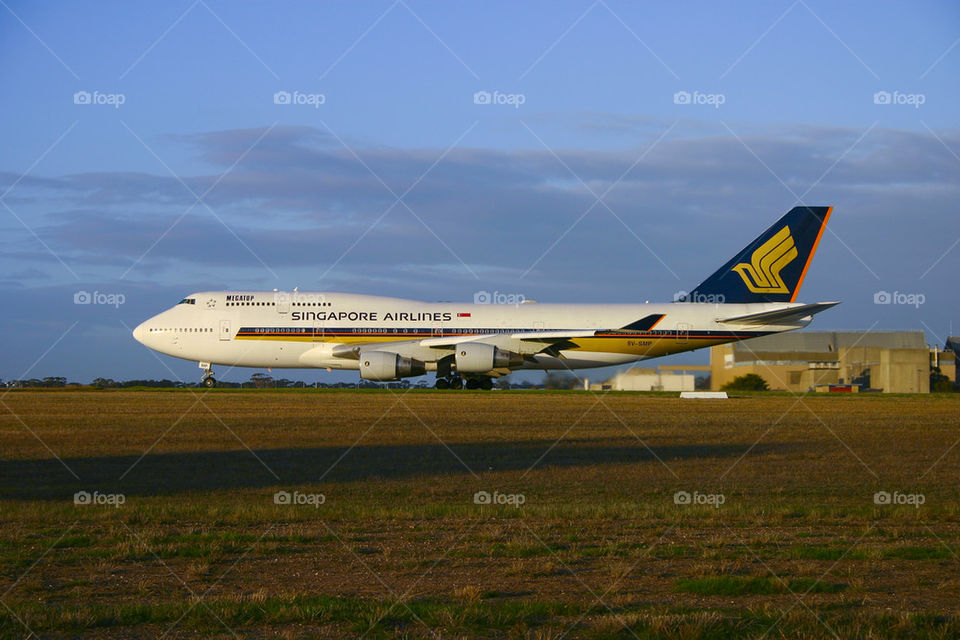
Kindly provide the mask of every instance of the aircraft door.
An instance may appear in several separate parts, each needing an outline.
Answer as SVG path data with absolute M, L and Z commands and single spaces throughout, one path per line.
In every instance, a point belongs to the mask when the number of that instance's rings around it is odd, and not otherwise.
M 220 323 L 219 339 L 222 341 L 228 341 L 232 339 L 232 335 L 231 331 L 230 320 L 221 320 Z
M 681 344 L 688 342 L 689 336 L 690 324 L 683 322 L 678 322 L 676 325 L 676 342 Z

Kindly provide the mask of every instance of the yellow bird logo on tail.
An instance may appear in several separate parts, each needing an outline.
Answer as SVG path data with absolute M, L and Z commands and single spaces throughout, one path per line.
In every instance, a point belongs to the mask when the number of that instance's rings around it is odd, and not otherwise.
M 784 227 L 754 251 L 751 257 L 751 264 L 739 263 L 731 269 L 739 274 L 747 288 L 753 293 L 770 294 L 790 293 L 789 289 L 780 276 L 781 270 L 799 255 L 788 225 Z

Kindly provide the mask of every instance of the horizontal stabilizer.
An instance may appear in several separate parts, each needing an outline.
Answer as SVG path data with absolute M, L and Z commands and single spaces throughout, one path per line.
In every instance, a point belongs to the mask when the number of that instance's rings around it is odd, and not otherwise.
M 718 321 L 724 323 L 747 325 L 786 325 L 798 323 L 802 319 L 816 314 L 839 304 L 839 302 L 823 302 L 790 307 L 782 309 L 726 318 Z

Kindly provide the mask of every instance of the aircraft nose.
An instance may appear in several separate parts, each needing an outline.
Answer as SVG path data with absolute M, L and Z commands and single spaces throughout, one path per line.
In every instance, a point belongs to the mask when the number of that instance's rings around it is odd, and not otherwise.
M 136 340 L 142 344 L 144 344 L 144 340 L 147 332 L 146 323 L 141 323 L 133 330 L 132 334 L 135 340 Z

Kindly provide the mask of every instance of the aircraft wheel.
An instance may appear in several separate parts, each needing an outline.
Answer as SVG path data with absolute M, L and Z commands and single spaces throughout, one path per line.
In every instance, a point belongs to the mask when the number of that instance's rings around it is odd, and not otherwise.
M 449 381 L 444 378 L 439 378 L 436 380 L 435 387 L 436 389 L 440 389 L 442 390 L 449 389 L 450 385 Z
M 454 376 L 450 382 L 450 388 L 458 390 L 463 388 L 463 379 L 458 376 Z
M 208 388 L 212 388 L 216 387 L 217 382 L 216 381 L 213 377 L 208 377 L 203 380 L 203 382 L 204 386 Z
M 480 383 L 477 379 L 473 378 L 468 378 L 466 382 L 466 388 L 472 390 L 480 388 Z
M 491 378 L 487 377 L 480 382 L 480 387 L 484 390 L 491 390 L 493 387 L 493 381 Z

